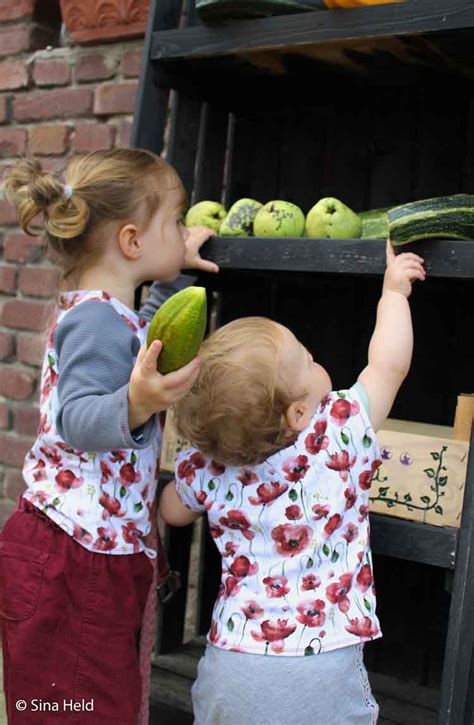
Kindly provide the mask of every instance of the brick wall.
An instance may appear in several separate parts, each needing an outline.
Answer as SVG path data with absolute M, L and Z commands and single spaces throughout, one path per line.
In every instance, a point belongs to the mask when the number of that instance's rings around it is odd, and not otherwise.
M 35 155 L 43 161 L 46 168 L 56 170 L 74 153 L 128 145 L 139 70 L 142 40 L 81 47 L 52 47 L 58 33 L 34 20 L 34 0 L 3 0 L 0 4 L 0 179 L 14 160 L 25 155 Z M 44 343 L 44 329 L 51 311 L 56 282 L 55 271 L 49 262 L 43 238 L 26 236 L 17 225 L 14 210 L 0 198 L 0 526 L 14 507 L 17 496 L 23 489 L 21 468 L 24 456 L 34 438 L 38 422 L 38 382 Z

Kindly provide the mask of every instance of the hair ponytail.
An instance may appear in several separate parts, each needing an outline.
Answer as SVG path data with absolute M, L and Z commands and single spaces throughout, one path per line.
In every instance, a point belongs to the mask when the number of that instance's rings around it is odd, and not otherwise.
M 40 215 L 43 220 L 44 231 L 62 269 L 64 279 L 84 268 L 93 259 L 97 259 L 103 250 L 104 242 L 100 229 L 108 222 L 135 219 L 142 227 L 146 228 L 169 190 L 179 188 L 182 194 L 182 207 L 186 205 L 186 193 L 176 172 L 165 160 L 148 150 L 120 148 L 108 151 L 98 151 L 74 157 L 68 161 L 64 175 L 64 183 L 54 174 L 43 169 L 39 161 L 26 159 L 19 162 L 7 173 L 4 185 L 7 198 L 16 206 L 20 225 L 25 232 L 33 236 L 42 232 L 32 228 L 33 221 Z

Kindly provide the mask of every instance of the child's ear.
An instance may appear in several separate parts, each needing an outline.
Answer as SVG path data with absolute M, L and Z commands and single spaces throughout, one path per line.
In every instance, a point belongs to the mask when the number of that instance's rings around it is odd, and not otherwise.
M 311 418 L 311 412 L 308 405 L 303 401 L 296 401 L 291 403 L 286 412 L 286 418 L 288 426 L 292 430 L 300 432 L 308 426 Z
M 141 256 L 142 252 L 142 247 L 139 238 L 137 227 L 131 223 L 127 223 L 119 229 L 118 240 L 119 246 L 122 252 L 128 259 L 135 260 Z

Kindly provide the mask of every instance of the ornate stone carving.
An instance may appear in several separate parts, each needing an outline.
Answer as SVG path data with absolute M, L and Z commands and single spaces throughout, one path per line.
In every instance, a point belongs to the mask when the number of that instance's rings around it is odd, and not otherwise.
M 73 40 L 78 43 L 88 43 L 138 37 L 143 34 L 145 30 L 149 6 L 149 0 L 78 0 L 60 0 L 61 11 L 64 22 Z

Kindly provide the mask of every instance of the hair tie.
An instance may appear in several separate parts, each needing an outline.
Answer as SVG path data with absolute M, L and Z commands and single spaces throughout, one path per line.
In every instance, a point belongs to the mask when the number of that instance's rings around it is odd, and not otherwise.
M 64 184 L 63 191 L 63 195 L 65 199 L 70 199 L 73 193 L 73 189 L 71 185 L 67 184 Z

